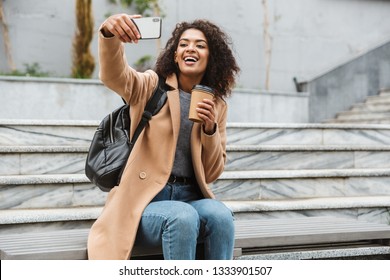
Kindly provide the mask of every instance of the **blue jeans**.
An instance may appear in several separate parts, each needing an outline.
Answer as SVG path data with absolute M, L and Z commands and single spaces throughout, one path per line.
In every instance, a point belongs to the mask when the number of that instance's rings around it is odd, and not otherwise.
M 139 227 L 135 244 L 138 246 L 153 247 L 162 246 L 164 259 L 169 260 L 194 260 L 196 257 L 196 248 L 198 243 L 204 244 L 204 258 L 211 260 L 227 260 L 232 259 L 234 244 L 234 233 L 233 214 L 222 202 L 212 199 L 204 199 L 197 186 L 185 185 L 181 183 L 168 183 L 164 188 L 151 202 L 143 212 Z

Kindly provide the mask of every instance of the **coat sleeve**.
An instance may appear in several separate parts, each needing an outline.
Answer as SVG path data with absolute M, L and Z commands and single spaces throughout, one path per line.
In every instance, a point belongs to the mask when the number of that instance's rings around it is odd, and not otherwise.
M 227 111 L 227 105 L 223 100 L 219 100 L 219 106 L 217 120 L 217 127 L 215 133 L 211 135 L 208 135 L 202 131 L 201 133 L 202 155 L 201 157 L 205 175 L 206 183 L 211 183 L 215 181 L 222 173 L 224 169 L 226 161 L 226 133 Z
M 99 73 L 99 77 L 106 86 L 118 94 L 130 105 L 134 105 L 142 103 L 144 105 L 151 95 L 158 82 L 158 75 L 153 71 L 148 69 L 145 73 L 138 72 L 128 65 L 124 49 L 124 43 L 115 37 L 106 38 L 99 31 L 99 62 L 100 66 Z

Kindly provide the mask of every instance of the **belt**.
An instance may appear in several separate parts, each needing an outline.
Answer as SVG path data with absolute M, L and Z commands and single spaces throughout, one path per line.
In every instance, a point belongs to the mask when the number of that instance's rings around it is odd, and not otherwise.
M 194 181 L 196 180 L 192 177 L 179 177 L 174 175 L 170 175 L 169 180 L 168 178 L 168 183 L 181 183 L 188 184 L 196 182 Z

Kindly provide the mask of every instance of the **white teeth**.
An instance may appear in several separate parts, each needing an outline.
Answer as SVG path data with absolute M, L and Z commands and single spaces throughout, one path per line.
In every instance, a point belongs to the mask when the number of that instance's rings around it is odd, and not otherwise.
M 197 59 L 193 57 L 187 57 L 184 59 L 187 63 L 187 61 L 197 62 Z

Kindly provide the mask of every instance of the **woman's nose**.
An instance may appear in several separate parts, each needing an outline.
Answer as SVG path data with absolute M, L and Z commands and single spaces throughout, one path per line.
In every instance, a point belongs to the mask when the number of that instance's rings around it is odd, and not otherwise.
M 186 51 L 194 51 L 195 49 L 194 45 L 193 44 L 189 44 L 187 47 Z

